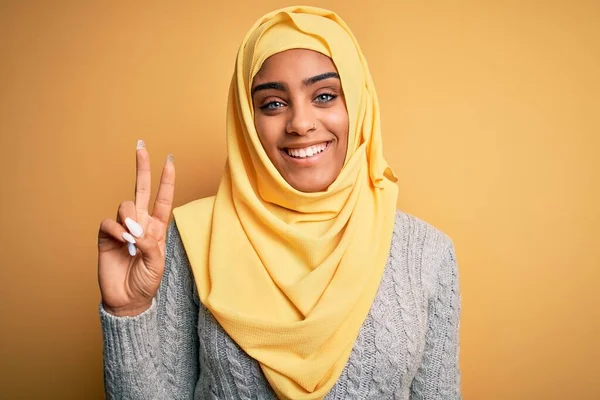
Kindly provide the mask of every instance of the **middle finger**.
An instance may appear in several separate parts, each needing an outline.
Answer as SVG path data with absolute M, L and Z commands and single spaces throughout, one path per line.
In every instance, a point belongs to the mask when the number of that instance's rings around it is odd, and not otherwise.
M 148 208 L 151 195 L 151 172 L 149 154 L 146 148 L 143 140 L 138 140 L 136 154 L 136 176 L 135 199 L 135 205 L 138 212 L 148 213 Z

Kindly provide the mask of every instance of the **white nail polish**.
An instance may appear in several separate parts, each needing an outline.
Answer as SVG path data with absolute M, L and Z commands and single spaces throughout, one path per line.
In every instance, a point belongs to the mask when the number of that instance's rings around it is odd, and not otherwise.
M 141 139 L 137 141 L 136 151 L 137 150 L 138 150 L 142 148 L 145 148 L 145 144 L 143 140 L 142 141 Z
M 128 216 L 125 220 L 125 223 L 127 227 L 133 236 L 138 237 L 142 235 L 143 231 L 142 227 L 136 222 L 130 218 Z
M 132 243 L 127 243 L 128 251 L 129 253 L 132 257 L 136 255 L 137 251 L 137 250 L 134 244 Z
M 123 239 L 132 244 L 135 244 L 136 242 L 133 236 L 127 232 L 123 232 L 122 235 Z

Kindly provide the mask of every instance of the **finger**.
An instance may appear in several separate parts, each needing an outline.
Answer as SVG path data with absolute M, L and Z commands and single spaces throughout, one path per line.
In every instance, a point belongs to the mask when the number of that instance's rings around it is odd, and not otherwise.
M 124 201 L 119 206 L 117 218 L 117 222 L 120 223 L 125 230 L 136 238 L 142 235 L 144 231 L 142 227 L 137 221 L 136 209 L 134 203 L 131 201 Z
M 161 179 L 157 195 L 153 209 L 153 217 L 155 217 L 166 225 L 168 224 L 173 203 L 175 182 L 175 167 L 173 161 L 173 157 L 170 153 L 168 156 L 161 175 Z
M 136 176 L 135 199 L 135 206 L 138 212 L 147 212 L 151 195 L 151 174 L 149 154 L 145 147 L 145 144 L 143 140 L 138 140 L 136 154 Z
M 106 219 L 101 222 L 99 229 L 98 238 L 98 244 L 101 245 L 109 241 L 115 244 L 117 244 L 113 242 L 128 243 L 135 244 L 135 238 L 123 228 L 123 226 L 117 222 L 111 219 Z
M 136 246 L 141 236 L 143 235 L 144 231 L 141 225 L 136 220 L 136 211 L 134 203 L 130 201 L 125 201 L 120 204 L 118 214 L 118 219 L 124 232 L 121 235 L 123 239 L 127 242 L 127 248 L 128 252 L 132 257 L 137 254 L 137 250 Z
M 136 245 L 141 252 L 144 263 L 147 268 L 158 276 L 161 276 L 163 271 L 165 262 L 164 257 L 161 252 L 158 243 L 156 239 L 149 234 L 146 234 L 136 239 Z
M 133 257 L 134 256 L 137 254 L 137 248 L 136 248 L 134 243 L 127 243 L 127 248 L 130 255 L 131 256 Z
M 99 233 L 98 235 L 99 239 L 112 239 L 125 243 L 128 241 L 123 237 L 123 233 L 127 233 L 123 226 L 117 222 L 111 219 L 106 219 L 101 222 L 99 229 Z

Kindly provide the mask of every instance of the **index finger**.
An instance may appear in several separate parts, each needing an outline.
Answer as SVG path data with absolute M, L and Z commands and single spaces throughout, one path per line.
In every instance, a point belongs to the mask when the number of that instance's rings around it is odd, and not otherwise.
M 138 140 L 136 154 L 136 175 L 135 198 L 135 204 L 137 212 L 148 212 L 148 207 L 151 195 L 151 178 L 150 159 L 143 140 Z
M 166 225 L 168 224 L 172 207 L 174 195 L 175 175 L 175 167 L 173 161 L 173 157 L 170 153 L 168 156 L 161 175 L 161 179 L 158 191 L 153 210 L 153 217 L 155 217 Z

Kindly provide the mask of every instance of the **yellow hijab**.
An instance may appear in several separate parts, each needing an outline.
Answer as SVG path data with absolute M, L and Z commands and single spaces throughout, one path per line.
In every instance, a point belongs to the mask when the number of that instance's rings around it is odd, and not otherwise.
M 195 201 L 175 209 L 174 214 L 193 272 L 200 299 L 224 329 L 246 353 L 259 362 L 266 379 L 279 397 L 286 399 L 322 399 L 333 386 L 343 370 L 361 326 L 369 311 L 385 267 L 394 224 L 397 194 L 396 179 L 383 158 L 378 104 L 372 80 L 365 60 L 353 35 L 339 16 L 328 10 L 300 6 L 281 9 L 270 13 L 258 20 L 245 37 L 239 49 L 229 95 L 227 119 L 227 162 L 225 172 L 215 197 Z M 325 192 L 300 193 L 286 182 L 271 163 L 258 138 L 255 128 L 251 92 L 252 80 L 266 59 L 276 53 L 295 48 L 311 49 L 332 58 L 340 75 L 349 117 L 349 138 L 345 164 L 339 176 Z

